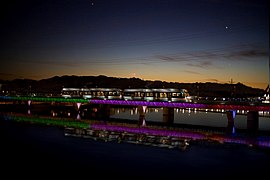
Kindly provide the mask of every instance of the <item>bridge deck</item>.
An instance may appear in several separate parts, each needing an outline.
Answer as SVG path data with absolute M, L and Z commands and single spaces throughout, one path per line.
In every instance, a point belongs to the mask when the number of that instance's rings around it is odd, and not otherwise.
M 131 106 L 143 106 L 160 107 L 183 108 L 188 108 L 211 109 L 217 109 L 232 110 L 265 111 L 270 111 L 270 104 L 261 103 L 253 104 L 252 102 L 248 103 L 247 102 L 243 103 L 235 102 L 215 102 L 211 101 L 207 102 L 200 102 L 198 101 L 197 103 L 193 102 L 162 102 L 142 101 L 138 101 L 116 100 L 107 100 L 91 99 L 73 98 L 51 97 L 32 97 L 26 96 L 22 97 L 18 96 L 0 96 L 0 100 L 5 101 L 15 101 L 13 100 L 27 101 L 32 100 L 30 101 L 47 102 L 60 102 L 79 103 L 102 104 L 118 105 Z

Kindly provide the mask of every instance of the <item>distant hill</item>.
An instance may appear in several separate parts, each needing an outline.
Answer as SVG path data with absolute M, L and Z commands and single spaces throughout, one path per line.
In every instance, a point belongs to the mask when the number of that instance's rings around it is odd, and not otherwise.
M 0 87 L 2 91 L 9 91 L 9 92 L 26 94 L 30 92 L 35 93 L 37 92 L 42 93 L 60 94 L 62 87 L 85 88 L 95 87 L 118 88 L 122 88 L 120 89 L 129 88 L 174 88 L 187 89 L 192 96 L 223 97 L 251 97 L 262 96 L 265 90 L 256 88 L 249 87 L 241 83 L 233 84 L 208 83 L 179 83 L 175 82 L 155 81 L 144 80 L 137 78 L 123 78 L 109 77 L 102 75 L 98 76 L 56 76 L 51 78 L 39 80 L 21 79 L 17 79 L 10 81 L 0 81 L 1 86 Z

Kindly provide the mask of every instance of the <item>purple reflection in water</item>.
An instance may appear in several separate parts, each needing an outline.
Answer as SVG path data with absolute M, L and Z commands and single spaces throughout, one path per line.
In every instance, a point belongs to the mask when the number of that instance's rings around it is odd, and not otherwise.
M 96 124 L 92 124 L 91 127 L 92 129 L 99 130 L 106 130 L 113 131 L 126 132 L 140 134 L 138 133 L 145 134 L 163 136 L 168 136 L 186 138 L 197 139 L 201 139 L 205 138 L 205 135 L 197 133 L 182 131 L 184 132 L 169 130 L 152 129 L 145 127 L 139 127 L 141 128 L 132 127 L 120 126 L 112 125 Z
M 270 147 L 270 138 L 266 138 L 262 139 L 258 138 L 239 137 L 235 136 L 219 135 L 203 133 L 194 132 L 190 131 L 180 131 L 161 129 L 155 129 L 144 127 L 131 127 L 114 125 L 98 124 L 92 124 L 91 123 L 90 128 L 97 130 L 104 130 L 113 131 L 124 132 L 140 134 L 145 134 L 157 136 L 167 136 L 183 138 L 187 138 L 195 140 L 202 140 L 204 139 L 215 140 L 226 143 L 233 143 L 249 145 L 253 145 L 263 147 Z

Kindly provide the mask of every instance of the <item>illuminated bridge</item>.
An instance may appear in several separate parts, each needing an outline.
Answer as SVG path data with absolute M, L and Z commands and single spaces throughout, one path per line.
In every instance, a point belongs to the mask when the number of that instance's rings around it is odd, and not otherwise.
M 217 109 L 232 110 L 236 110 L 255 111 L 270 111 L 270 106 L 268 105 L 245 105 L 225 104 L 201 103 L 173 102 L 155 102 L 139 101 L 135 101 L 115 100 L 96 100 L 92 99 L 94 100 L 89 100 L 89 103 L 98 104 L 120 105 L 131 106 L 138 106 L 159 107 L 178 108 L 189 108 L 208 109 Z
M 69 103 L 73 104 L 75 108 L 79 111 L 81 104 L 95 104 L 100 105 L 99 110 L 103 112 L 104 117 L 109 117 L 110 110 L 110 106 L 129 106 L 138 107 L 140 115 L 139 119 L 139 123 L 144 124 L 145 122 L 145 113 L 147 107 L 163 107 L 163 121 L 167 123 L 173 123 L 174 119 L 174 108 L 211 109 L 222 109 L 227 111 L 228 125 L 228 129 L 234 129 L 234 121 L 236 114 L 236 110 L 242 110 L 247 111 L 247 128 L 253 131 L 258 129 L 259 121 L 259 111 L 270 111 L 270 105 L 262 103 L 258 104 L 248 103 L 239 104 L 234 104 L 234 102 L 216 102 L 210 101 L 206 103 L 194 102 L 164 102 L 142 101 L 120 100 L 110 100 L 90 99 L 74 98 L 52 97 L 36 97 L 26 96 L 22 97 L 16 96 L 0 96 L 0 100 L 6 102 L 12 102 L 21 101 L 27 103 L 30 109 L 32 102 L 47 102 L 56 103 L 54 102 L 63 103 Z
M 215 109 L 234 110 L 257 111 L 270 111 L 270 104 L 251 104 L 253 103 L 247 104 L 246 103 L 240 104 L 235 104 L 232 102 L 225 102 L 221 103 L 210 101 L 206 103 L 181 102 L 157 102 L 147 101 L 115 100 L 105 100 L 91 99 L 73 98 L 51 97 L 42 97 L 22 96 L 0 96 L 0 100 L 5 101 L 27 101 L 30 105 L 32 101 L 41 102 L 57 102 L 78 103 L 101 104 L 115 105 L 126 106 L 140 106 L 157 107 L 180 108 L 187 108 L 210 109 Z

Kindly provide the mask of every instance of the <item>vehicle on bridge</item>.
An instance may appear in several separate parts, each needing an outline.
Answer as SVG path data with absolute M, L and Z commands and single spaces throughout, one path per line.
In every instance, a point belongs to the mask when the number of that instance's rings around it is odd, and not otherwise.
M 135 100 L 154 101 L 164 101 L 169 102 L 184 101 L 188 101 L 189 94 L 187 90 L 185 89 L 165 88 L 167 89 L 124 89 L 123 92 L 123 99 L 126 100 Z
M 67 98 L 76 98 L 93 99 L 122 99 L 122 91 L 121 89 L 113 88 L 63 88 L 61 92 L 61 96 Z
M 177 102 L 180 101 L 188 102 L 190 101 L 190 97 L 188 91 L 185 89 L 170 88 L 156 89 L 131 89 L 103 88 L 63 88 L 61 94 L 62 97 L 69 98 L 74 98 L 95 99 L 113 99 L 132 100 L 153 101 Z

